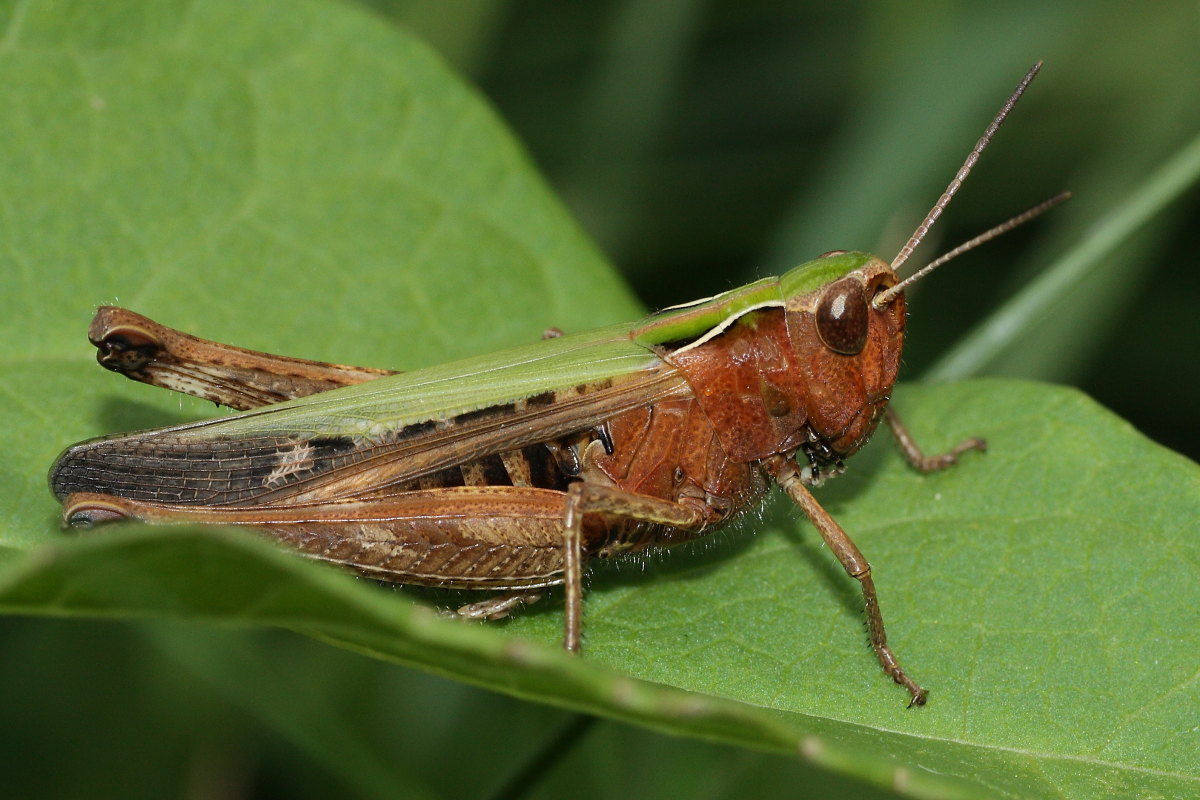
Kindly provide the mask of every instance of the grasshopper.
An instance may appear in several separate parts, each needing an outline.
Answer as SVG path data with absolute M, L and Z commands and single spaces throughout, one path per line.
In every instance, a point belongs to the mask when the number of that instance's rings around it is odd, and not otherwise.
M 208 399 L 246 413 L 171 427 L 97 438 L 67 448 L 50 470 L 50 488 L 63 505 L 64 524 L 80 527 L 114 519 L 251 526 L 307 554 L 382 581 L 497 591 L 499 596 L 458 609 L 464 617 L 498 618 L 561 583 L 565 594 L 564 648 L 579 651 L 584 562 L 660 548 L 705 535 L 759 504 L 775 483 L 804 511 L 863 595 L 871 645 L 886 674 L 909 691 L 910 705 L 923 705 L 928 694 L 906 672 L 889 646 L 870 567 L 859 548 L 809 492 L 843 467 L 885 419 L 910 463 L 922 473 L 943 469 L 985 442 L 974 437 L 939 455 L 925 456 L 888 404 L 900 363 L 906 318 L 905 289 L 944 261 L 1039 214 L 1066 196 L 1052 199 L 961 246 L 902 281 L 897 273 L 948 203 L 1039 68 L 1039 62 L 1023 78 L 932 209 L 890 264 L 862 252 L 832 251 L 773 278 L 652 314 L 640 321 L 575 335 L 552 334 L 527 346 L 406 373 L 314 362 L 260 353 L 190 337 L 123 309 L 102 307 L 89 333 L 101 364 L 130 378 Z

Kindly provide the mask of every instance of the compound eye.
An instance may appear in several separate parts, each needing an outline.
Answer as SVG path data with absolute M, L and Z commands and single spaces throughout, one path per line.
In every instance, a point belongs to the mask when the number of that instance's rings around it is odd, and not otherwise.
M 825 345 L 835 352 L 846 355 L 857 355 L 863 348 L 867 340 L 869 321 L 867 300 L 862 285 L 854 278 L 844 278 L 828 286 L 821 297 L 816 310 L 816 325 L 818 334 Z

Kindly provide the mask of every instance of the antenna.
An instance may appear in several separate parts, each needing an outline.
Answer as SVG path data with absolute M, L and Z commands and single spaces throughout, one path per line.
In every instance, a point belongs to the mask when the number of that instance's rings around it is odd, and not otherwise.
M 1021 213 L 977 236 L 939 257 L 895 285 L 877 294 L 871 302 L 874 307 L 879 308 L 890 302 L 907 287 L 921 279 L 939 267 L 957 257 L 1031 220 L 1071 197 L 1071 192 L 1063 192 Z
M 891 269 L 896 270 L 905 263 L 939 217 L 963 183 L 980 156 L 1025 90 L 1041 68 L 1043 62 L 1039 60 L 1025 75 L 973 148 L 951 182 L 906 243 L 891 262 Z

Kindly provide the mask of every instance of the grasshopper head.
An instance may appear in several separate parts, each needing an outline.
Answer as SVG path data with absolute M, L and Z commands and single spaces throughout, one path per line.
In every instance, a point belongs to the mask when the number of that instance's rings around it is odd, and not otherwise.
M 905 327 L 905 302 L 903 293 L 892 295 L 877 306 L 872 300 L 899 281 L 896 274 L 884 261 L 864 253 L 835 251 L 797 267 L 780 277 L 780 287 L 785 300 L 786 325 L 797 368 L 804 373 L 806 419 L 809 432 L 837 458 L 849 456 L 865 443 L 875 429 L 886 406 L 899 368 Z
M 832 251 L 795 268 L 778 279 L 764 279 L 716 297 L 666 310 L 632 333 L 634 340 L 662 349 L 664 358 L 684 373 L 702 409 L 711 420 L 726 452 L 736 461 L 749 461 L 782 454 L 806 453 L 811 465 L 808 481 L 818 483 L 821 471 L 839 471 L 842 459 L 856 452 L 872 434 L 889 400 L 900 363 L 905 327 L 905 289 L 949 260 L 1033 218 L 1070 196 L 1064 192 L 955 248 L 901 281 L 897 274 L 955 195 L 985 147 L 1042 65 L 1039 61 L 1026 75 L 974 147 L 955 176 L 890 264 L 861 252 Z
M 871 435 L 888 400 L 899 366 L 905 317 L 903 293 L 877 306 L 871 300 L 897 282 L 895 273 L 881 260 L 864 254 L 837 251 L 798 266 L 778 279 L 766 279 L 706 301 L 656 316 L 636 334 L 666 339 L 684 329 L 698 338 L 663 352 L 665 359 L 685 375 L 702 409 L 711 421 L 727 454 L 736 461 L 750 461 L 803 450 L 823 472 L 836 471 L 842 458 L 855 452 Z M 680 317 L 694 322 L 689 329 L 679 323 Z

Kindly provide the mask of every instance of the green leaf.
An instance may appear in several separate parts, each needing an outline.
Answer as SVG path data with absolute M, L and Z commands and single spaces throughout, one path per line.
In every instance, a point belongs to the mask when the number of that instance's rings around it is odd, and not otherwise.
M 1200 514 L 1200 478 L 1195 465 L 1152 444 L 1078 393 L 1041 385 L 995 381 L 900 389 L 895 402 L 930 451 L 972 434 L 988 436 L 992 451 L 943 474 L 918 477 L 882 442 L 870 446 L 820 497 L 872 560 L 893 645 L 914 676 L 932 690 L 930 707 L 910 712 L 867 650 L 857 589 L 784 502 L 687 552 L 595 572 L 586 604 L 585 657 L 573 660 L 558 650 L 562 619 L 556 595 L 506 624 L 478 625 L 440 619 L 427 608 L 429 593 L 393 592 L 309 562 L 236 531 L 111 526 L 86 536 L 60 532 L 43 476 L 58 449 L 87 436 L 202 417 L 212 410 L 97 370 L 83 333 L 94 305 L 116 301 L 199 335 L 305 357 L 404 368 L 533 340 L 550 324 L 576 330 L 636 316 L 636 306 L 486 106 L 411 38 L 340 6 L 316 2 L 244 4 L 204 0 L 192 3 L 10 6 L 0 64 L 8 101 L 0 110 L 0 258 L 9 281 L 0 306 L 6 349 L 0 394 L 10 442 L 0 473 L 4 499 L 0 607 L 9 613 L 117 618 L 148 616 L 287 628 L 351 649 L 523 697 L 683 734 L 803 756 L 818 764 L 918 796 L 1187 795 L 1200 783 L 1195 741 L 1200 592 L 1195 520 Z M 380 760 L 362 758 L 368 787 L 388 780 Z M 310 720 L 309 739 L 312 748 L 339 729 Z

